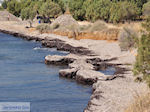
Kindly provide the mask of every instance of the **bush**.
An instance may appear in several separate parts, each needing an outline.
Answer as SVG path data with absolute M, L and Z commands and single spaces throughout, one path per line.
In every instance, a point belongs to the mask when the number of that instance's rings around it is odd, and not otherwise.
M 81 25 L 79 29 L 81 31 L 85 31 L 89 30 L 90 27 L 91 29 L 91 25 L 90 24 L 88 25 Z
M 107 29 L 107 27 L 105 23 L 105 22 L 99 20 L 95 22 L 88 30 L 88 31 L 92 32 L 97 31 L 101 31 L 105 29 Z
M 137 32 L 135 32 L 132 28 L 126 27 L 127 28 L 123 28 L 120 32 L 118 39 L 120 47 L 122 51 L 126 51 L 130 49 L 131 48 L 132 48 L 136 46 L 136 43 L 138 39 L 137 36 L 138 38 Z
M 36 28 L 36 30 L 37 30 L 41 33 L 47 33 L 51 31 L 53 29 L 49 26 L 51 25 L 45 24 L 40 24 L 42 25 L 38 25 Z

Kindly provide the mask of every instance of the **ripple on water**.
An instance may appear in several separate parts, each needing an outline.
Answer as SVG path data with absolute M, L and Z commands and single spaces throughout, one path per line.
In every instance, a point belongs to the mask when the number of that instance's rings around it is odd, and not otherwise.
M 58 48 L 50 48 L 40 47 L 37 47 L 33 48 L 33 50 L 42 51 L 43 50 L 44 51 L 57 52 L 58 52 L 57 49 Z M 70 53 L 66 51 L 59 51 L 60 55 L 66 55 Z
M 8 56 L 2 55 L 0 53 L 0 60 L 11 60 L 12 58 Z

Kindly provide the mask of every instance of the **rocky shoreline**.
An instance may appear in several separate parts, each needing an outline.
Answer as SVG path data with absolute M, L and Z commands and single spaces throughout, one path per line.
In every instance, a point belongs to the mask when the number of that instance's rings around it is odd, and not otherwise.
M 127 104 L 133 98 L 133 94 L 129 93 L 130 89 L 134 89 L 138 90 L 146 86 L 143 84 L 138 85 L 140 84 L 134 82 L 132 74 L 130 70 L 130 68 L 123 64 L 118 61 L 119 59 L 115 58 L 103 59 L 93 51 L 90 49 L 81 45 L 77 46 L 75 46 L 64 40 L 59 38 L 55 38 L 55 36 L 48 36 L 48 34 L 42 35 L 34 35 L 23 33 L 8 30 L 0 29 L 0 32 L 8 34 L 28 40 L 40 41 L 41 42 L 43 46 L 51 48 L 55 47 L 58 49 L 56 50 L 68 51 L 71 53 L 66 56 L 53 56 L 49 55 L 45 57 L 45 63 L 48 64 L 59 64 L 68 65 L 68 69 L 60 70 L 58 74 L 62 77 L 75 79 L 78 82 L 84 84 L 88 84 L 93 85 L 93 92 L 90 100 L 87 106 L 84 111 L 85 112 L 123 112 Z M 113 67 L 117 70 L 116 71 L 114 75 L 106 75 L 98 71 L 105 68 L 109 67 Z M 125 97 L 122 99 L 121 95 Z M 120 102 L 120 105 L 117 104 Z M 126 92 L 123 91 L 128 91 Z
M 65 43 L 64 41 L 57 39 L 48 39 L 45 37 L 44 39 L 37 36 L 32 36 L 25 34 L 11 31 L 5 30 L 0 29 L 0 32 L 12 35 L 16 37 L 20 37 L 29 41 L 33 40 L 41 42 L 43 46 L 50 48 L 55 48 L 53 47 L 57 48 L 57 50 L 65 51 L 69 51 L 70 53 L 84 55 L 94 55 L 91 51 L 83 47 L 75 47 Z
M 68 65 L 69 67 L 68 69 L 62 70 L 59 71 L 59 75 L 63 77 L 70 78 L 75 78 L 77 81 L 78 82 L 86 84 L 90 84 L 90 85 L 94 83 L 98 80 L 111 80 L 117 77 L 117 75 L 108 76 L 95 70 L 100 70 L 100 68 L 105 66 L 106 69 L 109 66 L 113 66 L 113 64 L 109 64 L 105 63 L 109 60 L 102 60 L 99 58 L 94 58 L 96 55 L 86 48 L 82 47 L 75 47 L 65 43 L 64 41 L 57 39 L 48 39 L 47 37 L 43 38 L 41 38 L 37 36 L 32 36 L 16 32 L 5 30 L 0 29 L 0 32 L 12 35 L 16 37 L 20 37 L 24 39 L 29 41 L 33 40 L 41 42 L 43 47 L 44 46 L 50 48 L 57 48 L 57 50 L 66 51 L 72 53 L 66 56 L 50 56 L 50 55 L 45 57 L 45 63 L 48 64 L 55 64 Z M 85 55 L 81 57 L 81 55 Z M 115 72 L 117 73 L 119 70 Z M 120 70 L 122 69 L 120 68 L 119 68 Z M 123 73 L 123 68 L 122 71 Z M 86 73 L 86 78 L 85 76 Z M 91 57 L 92 55 L 92 59 Z M 91 75 L 92 73 L 92 77 Z
M 112 80 L 118 77 L 123 77 L 117 74 L 119 73 L 123 74 L 127 69 L 119 67 L 116 67 L 119 65 L 107 63 L 109 61 L 103 60 L 102 60 L 99 58 L 95 58 L 87 56 L 85 58 L 83 55 L 82 59 L 80 56 L 74 54 L 70 54 L 66 56 L 58 56 L 54 55 L 54 56 L 49 55 L 45 57 L 45 63 L 48 64 L 53 64 L 60 65 L 58 64 L 68 65 L 68 69 L 61 70 L 59 71 L 59 75 L 62 77 L 70 78 L 74 79 L 78 82 L 84 84 L 88 84 L 92 85 L 93 84 L 99 80 L 105 81 Z M 106 68 L 111 67 L 113 66 L 116 70 L 114 74 L 115 75 L 106 75 L 98 71 L 99 70 L 104 69 L 108 69 Z

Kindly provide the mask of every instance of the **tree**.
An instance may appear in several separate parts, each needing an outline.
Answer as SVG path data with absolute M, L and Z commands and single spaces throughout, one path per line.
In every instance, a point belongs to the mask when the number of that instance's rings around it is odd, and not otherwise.
M 30 27 L 32 27 L 32 23 L 34 18 L 35 18 L 36 14 L 36 10 L 33 9 L 35 8 L 27 7 L 21 11 L 21 18 L 24 20 L 28 20 L 30 24 Z
M 46 2 L 41 5 L 43 6 L 41 6 L 39 11 L 40 13 L 40 15 L 44 16 L 42 17 L 51 18 L 55 18 L 62 14 L 62 11 L 58 4 L 55 3 L 50 1 L 51 2 Z
M 21 6 L 20 2 L 19 2 L 16 0 L 12 0 L 8 2 L 7 6 L 7 10 L 14 15 L 19 17 L 20 16 L 21 8 L 22 10 Z
M 95 9 L 94 4 L 91 0 L 86 0 L 83 5 L 83 9 L 85 10 L 85 19 L 89 21 L 95 21 L 94 15 L 96 14 L 93 13 Z
M 66 9 L 67 3 L 65 1 L 59 0 L 53 0 L 51 1 L 57 4 L 58 4 L 62 11 L 64 13 Z
M 69 3 L 69 9 L 71 13 L 76 20 L 84 20 L 85 16 L 85 11 L 83 7 L 84 0 L 70 0 Z
M 4 9 L 8 9 L 7 8 L 8 1 L 4 0 L 2 4 L 2 6 Z
M 110 10 L 110 17 L 109 21 L 115 23 L 121 22 L 129 20 L 133 20 L 137 18 L 135 17 L 137 17 L 139 13 L 139 8 L 136 6 L 137 5 L 130 2 L 124 1 L 125 2 L 121 2 L 113 3 L 113 4 Z

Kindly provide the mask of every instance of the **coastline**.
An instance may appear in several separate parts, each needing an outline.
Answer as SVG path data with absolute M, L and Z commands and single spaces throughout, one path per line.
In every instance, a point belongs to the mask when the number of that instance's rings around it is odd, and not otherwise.
M 146 84 L 142 83 L 138 83 L 134 82 L 134 78 L 131 70 L 132 66 L 125 65 L 128 64 L 133 64 L 135 57 L 132 52 L 123 52 L 123 53 L 118 50 L 117 42 L 113 43 L 108 43 L 105 41 L 83 40 L 79 41 L 79 40 L 68 39 L 67 37 L 59 36 L 52 34 L 37 34 L 39 33 L 32 34 L 27 31 L 16 31 L 16 28 L 11 29 L 4 28 L 0 26 L 0 32 L 12 35 L 18 37 L 22 37 L 23 39 L 30 40 L 40 41 L 41 42 L 43 46 L 50 47 L 55 47 L 59 50 L 68 51 L 70 52 L 70 54 L 66 56 L 46 56 L 45 59 L 45 63 L 48 64 L 65 64 L 69 66 L 69 68 L 68 69 L 59 71 L 61 77 L 62 76 L 68 78 L 72 78 L 81 83 L 94 85 L 93 86 L 93 92 L 90 100 L 87 106 L 84 111 L 87 112 L 123 112 L 126 107 L 130 101 L 132 101 L 133 98 L 136 93 L 135 92 L 139 93 L 144 92 L 148 89 L 147 88 Z M 123 71 L 117 73 L 113 76 L 107 76 L 95 70 L 101 70 L 101 67 L 106 66 L 106 67 L 110 64 L 110 66 L 112 66 L 111 64 L 115 65 Z M 116 46 L 117 50 L 114 50 Z M 111 52 L 110 50 L 111 47 Z M 123 73 L 121 72 L 124 71 Z

